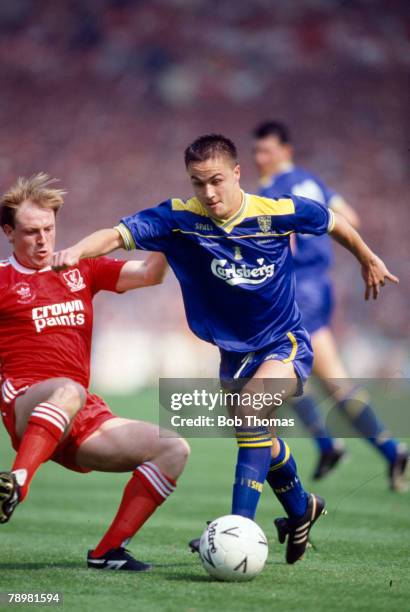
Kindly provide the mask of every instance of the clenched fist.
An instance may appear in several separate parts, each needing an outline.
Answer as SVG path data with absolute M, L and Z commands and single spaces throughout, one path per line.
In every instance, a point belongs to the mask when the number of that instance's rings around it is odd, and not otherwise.
M 80 257 L 74 248 L 70 248 L 57 252 L 53 254 L 52 261 L 51 265 L 53 269 L 57 271 L 62 270 L 76 265 L 80 262 Z

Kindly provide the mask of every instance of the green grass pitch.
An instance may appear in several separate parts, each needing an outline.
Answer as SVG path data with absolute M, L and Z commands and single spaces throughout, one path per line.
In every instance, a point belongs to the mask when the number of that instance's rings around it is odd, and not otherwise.
M 155 570 L 146 574 L 131 574 L 124 572 L 101 572 L 85 569 L 86 550 L 95 545 L 115 513 L 127 476 L 96 473 L 85 475 L 72 473 L 51 462 L 43 466 L 34 480 L 28 500 L 18 508 L 10 523 L 0 527 L 0 591 L 17 592 L 63 592 L 65 610 L 89 611 L 124 610 L 152 611 L 267 610 L 283 611 L 366 610 L 410 610 L 410 494 L 391 494 L 386 487 L 384 463 L 368 445 L 358 440 L 347 440 L 351 458 L 325 481 L 313 487 L 309 479 L 314 460 L 314 449 L 310 440 L 290 440 L 305 485 L 326 498 L 328 513 L 313 530 L 312 537 L 315 548 L 308 551 L 305 559 L 294 566 L 287 566 L 284 561 L 284 550 L 273 533 L 272 519 L 283 513 L 268 487 L 264 491 L 256 519 L 268 536 L 270 544 L 269 559 L 263 573 L 252 582 L 239 584 L 214 582 L 206 575 L 197 557 L 188 551 L 187 541 L 202 531 L 205 521 L 229 512 L 232 480 L 236 450 L 234 441 L 226 439 L 191 440 L 192 456 L 176 492 L 129 545 L 137 558 L 155 563 Z M 132 398 L 110 398 L 113 409 L 120 415 L 156 421 L 157 392 L 147 391 Z M 0 435 L 0 467 L 8 469 L 13 456 L 6 433 L 3 428 Z

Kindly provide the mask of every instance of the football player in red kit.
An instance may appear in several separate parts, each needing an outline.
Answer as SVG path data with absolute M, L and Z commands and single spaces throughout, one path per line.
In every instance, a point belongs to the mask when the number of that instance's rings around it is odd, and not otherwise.
M 0 472 L 0 524 L 8 521 L 17 505 L 26 498 L 32 477 L 43 462 L 52 460 L 71 470 L 82 472 L 94 470 L 113 472 L 132 472 L 116 516 L 108 530 L 94 550 L 88 552 L 87 565 L 96 569 L 147 570 L 151 566 L 135 560 L 123 547 L 174 489 L 188 457 L 189 447 L 184 440 L 174 437 L 160 437 L 158 426 L 149 423 L 121 418 L 114 415 L 102 399 L 88 391 L 93 310 L 92 299 L 99 290 L 121 292 L 161 282 L 167 266 L 162 254 L 153 254 L 144 262 L 114 260 L 104 257 L 82 260 L 78 265 L 61 272 L 52 271 L 50 265 L 55 245 L 55 223 L 57 213 L 63 203 L 64 192 L 55 188 L 47 175 L 40 173 L 28 179 L 20 178 L 3 197 L 0 203 L 0 223 L 13 249 L 13 255 L 0 262 L 0 347 L 1 381 L 0 406 L 3 420 L 17 454 L 11 471 Z

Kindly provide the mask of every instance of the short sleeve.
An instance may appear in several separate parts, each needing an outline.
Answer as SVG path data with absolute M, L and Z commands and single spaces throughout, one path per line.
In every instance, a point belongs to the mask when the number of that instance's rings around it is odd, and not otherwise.
M 168 200 L 155 207 L 141 211 L 132 215 L 122 218 L 116 228 L 120 233 L 124 243 L 125 248 L 129 250 L 136 249 L 140 249 L 154 251 L 166 251 L 172 234 L 172 230 L 173 226 L 171 200 Z
M 100 257 L 88 260 L 92 295 L 95 295 L 98 291 L 105 290 L 115 292 L 120 273 L 122 268 L 126 262 L 126 260 L 122 260 L 112 259 L 108 257 Z
M 329 232 L 333 229 L 334 223 L 334 215 L 332 211 L 322 204 L 310 199 L 293 195 L 291 196 L 294 206 L 294 213 L 286 215 L 282 218 L 280 222 L 283 228 L 287 230 L 291 230 L 297 233 L 319 235 Z

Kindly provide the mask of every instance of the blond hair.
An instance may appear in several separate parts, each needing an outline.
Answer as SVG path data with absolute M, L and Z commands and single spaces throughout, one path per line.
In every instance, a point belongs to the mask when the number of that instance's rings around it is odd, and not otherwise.
M 16 212 L 23 202 L 28 200 L 41 207 L 52 209 L 56 214 L 63 204 L 64 200 L 65 191 L 51 187 L 58 179 L 52 179 L 47 173 L 40 172 L 28 178 L 23 177 L 19 177 L 14 185 L 12 185 L 8 191 L 4 193 L 0 201 L 0 226 L 9 225 L 14 228 Z

